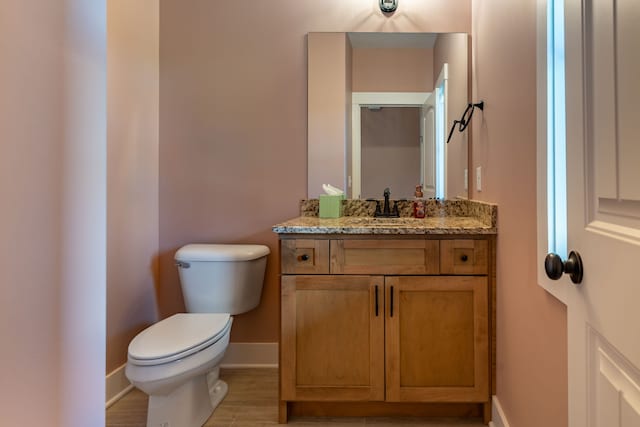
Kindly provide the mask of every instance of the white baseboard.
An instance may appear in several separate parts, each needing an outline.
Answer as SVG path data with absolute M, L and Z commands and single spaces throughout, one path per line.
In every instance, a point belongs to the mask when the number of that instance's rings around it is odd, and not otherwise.
M 221 368 L 278 368 L 278 343 L 232 343 L 229 344 L 221 364 Z M 113 371 L 106 376 L 106 408 L 112 405 L 133 388 L 133 386 L 128 380 L 125 375 L 125 370 L 126 363 Z
M 492 420 L 489 424 L 489 427 L 510 427 L 497 397 L 494 395 L 492 399 Z
M 239 343 L 231 342 L 228 347 L 221 364 L 221 368 L 278 368 L 278 343 Z
M 126 364 L 124 364 L 113 371 L 106 376 L 106 408 L 108 408 L 116 402 L 133 388 L 133 386 L 128 380 L 125 375 L 125 370 Z

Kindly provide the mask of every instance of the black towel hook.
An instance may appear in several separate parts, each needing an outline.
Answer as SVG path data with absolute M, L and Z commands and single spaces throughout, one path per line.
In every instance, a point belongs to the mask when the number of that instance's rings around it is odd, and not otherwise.
M 458 129 L 461 133 L 466 129 L 470 122 L 474 112 L 475 108 L 479 108 L 480 110 L 484 110 L 484 101 L 481 101 L 477 103 L 469 103 L 462 116 L 460 120 L 454 120 L 446 142 L 448 144 L 455 130 L 456 124 L 459 124 Z

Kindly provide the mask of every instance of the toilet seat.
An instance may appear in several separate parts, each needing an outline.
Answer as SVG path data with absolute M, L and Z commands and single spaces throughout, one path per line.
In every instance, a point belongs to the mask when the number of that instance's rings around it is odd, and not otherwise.
M 153 325 L 140 333 L 131 341 L 128 351 L 128 359 L 130 363 L 141 366 L 158 365 L 178 360 L 198 352 L 214 344 L 226 334 L 231 326 L 231 316 L 227 313 L 178 313 Z

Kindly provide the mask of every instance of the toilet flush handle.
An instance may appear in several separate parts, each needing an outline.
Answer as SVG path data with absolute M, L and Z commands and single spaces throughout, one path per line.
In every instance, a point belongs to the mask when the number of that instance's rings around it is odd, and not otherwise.
M 179 268 L 186 268 L 184 269 L 190 268 L 190 264 L 186 262 L 180 261 L 175 261 L 175 265 Z

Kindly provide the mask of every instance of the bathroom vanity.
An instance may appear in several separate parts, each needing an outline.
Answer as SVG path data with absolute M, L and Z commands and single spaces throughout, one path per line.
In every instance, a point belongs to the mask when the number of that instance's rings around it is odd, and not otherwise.
M 334 416 L 441 416 L 482 417 L 487 424 L 491 415 L 491 395 L 495 393 L 495 277 L 496 205 L 461 200 L 449 202 L 430 202 L 429 214 L 424 220 L 408 217 L 408 206 L 400 218 L 373 218 L 368 211 L 375 208 L 359 201 L 346 201 L 345 213 L 356 214 L 335 219 L 319 219 L 303 201 L 302 216 L 272 227 L 280 239 L 281 298 L 279 422 L 286 423 L 289 415 Z

